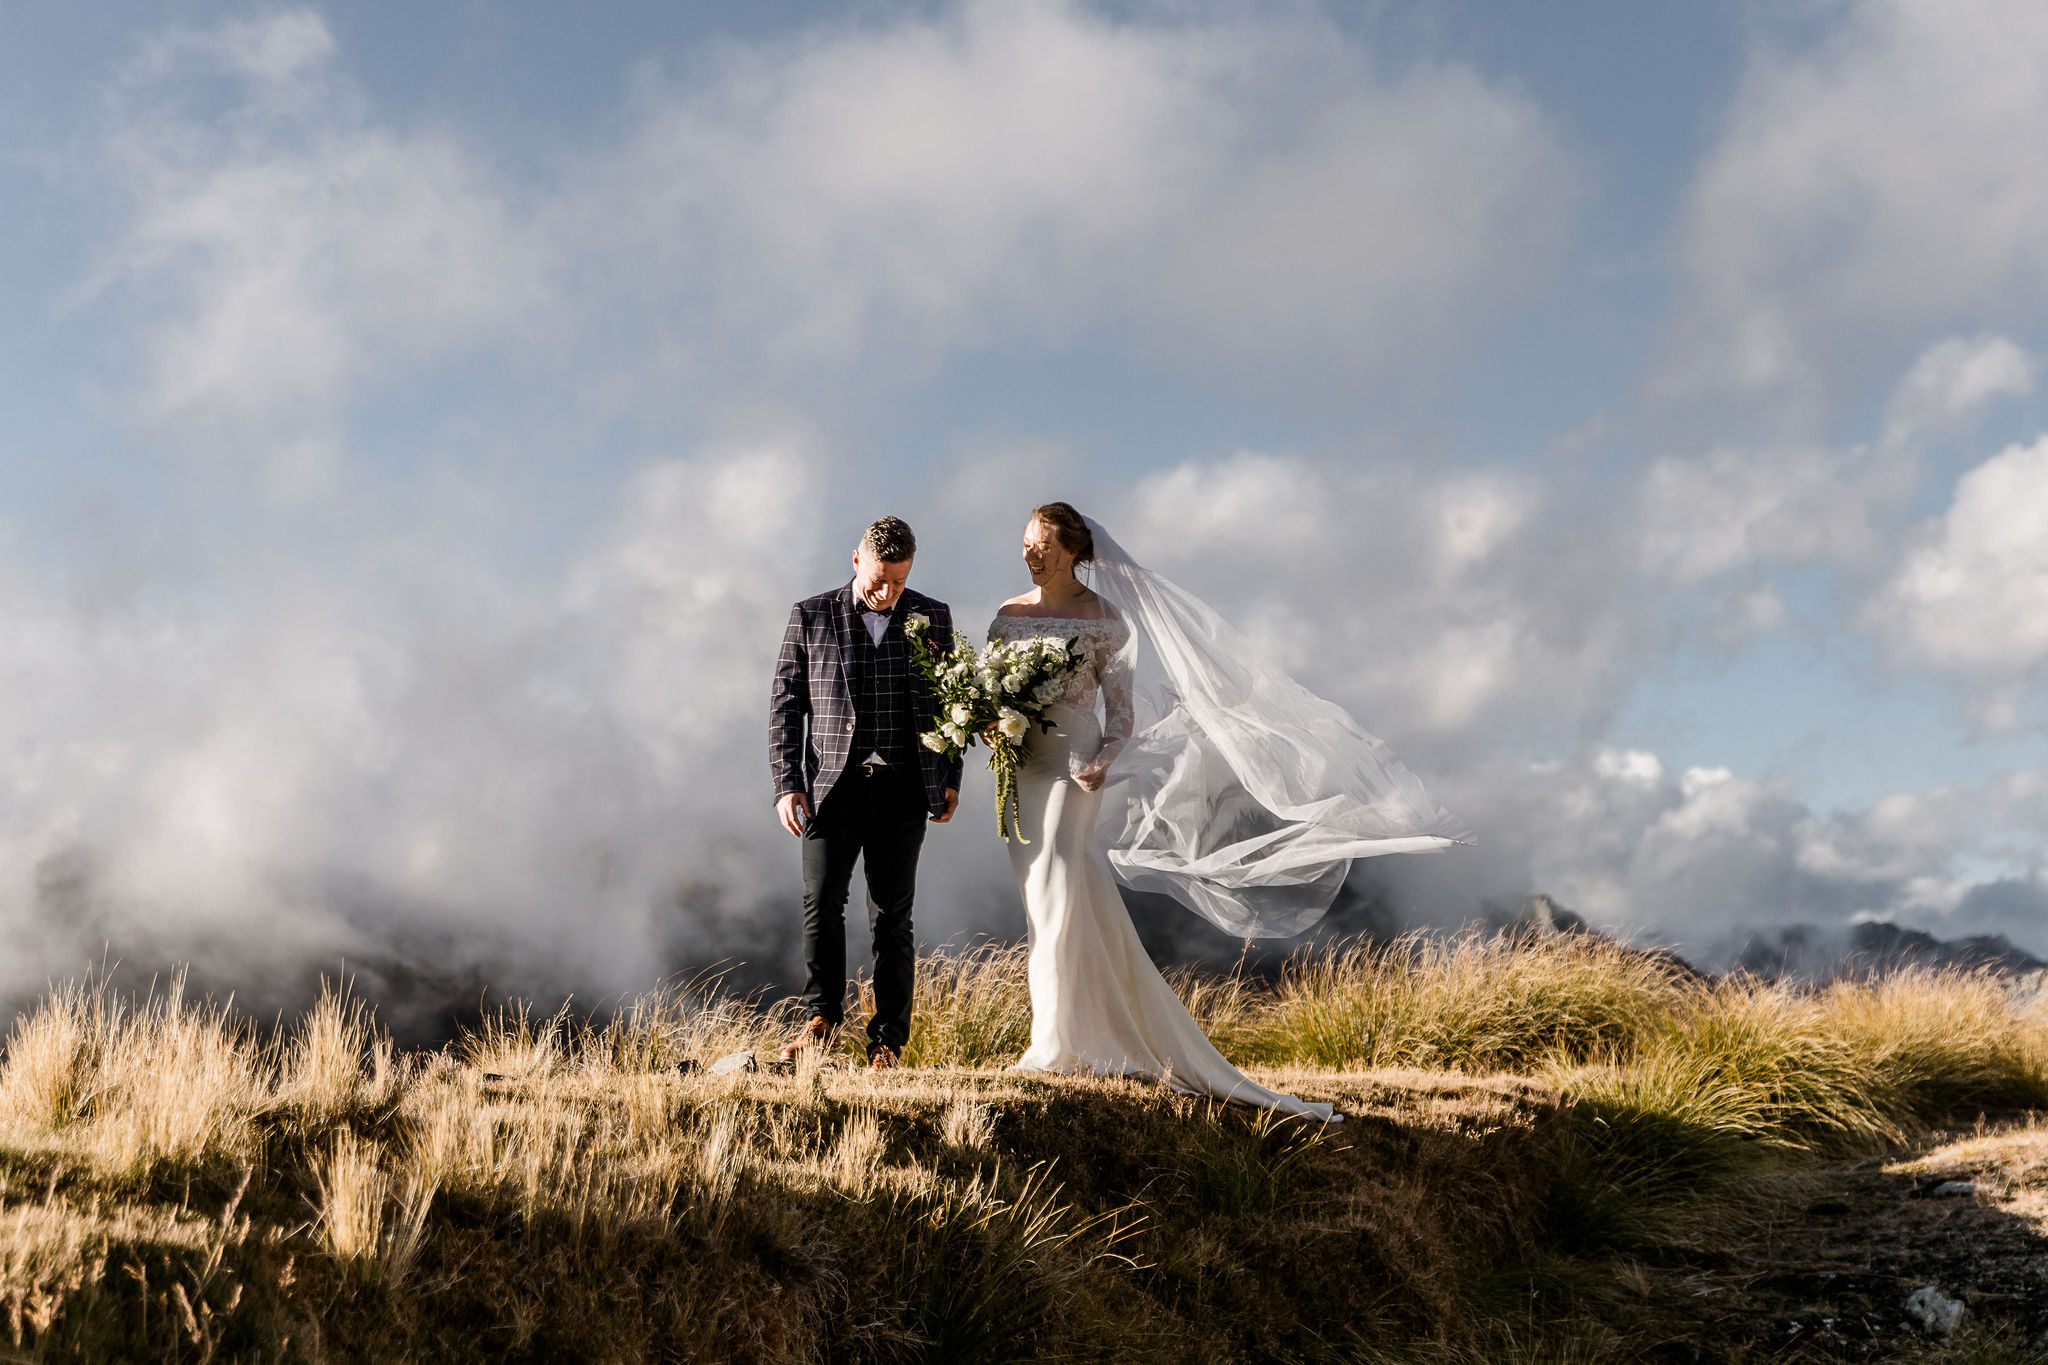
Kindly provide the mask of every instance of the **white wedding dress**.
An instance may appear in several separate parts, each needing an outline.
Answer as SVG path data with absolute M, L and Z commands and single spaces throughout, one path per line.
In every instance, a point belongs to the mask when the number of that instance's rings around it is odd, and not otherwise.
M 1329 1106 L 1262 1088 L 1227 1061 L 1208 1040 L 1148 956 L 1132 924 L 1095 824 L 1103 793 L 1083 790 L 1072 776 L 1090 761 L 1113 758 L 1131 736 L 1133 726 L 1128 625 L 1116 618 L 1098 620 L 1000 615 L 990 624 L 989 637 L 1006 641 L 1037 637 L 1080 640 L 1084 661 L 1067 675 L 1067 690 L 1047 711 L 1055 728 L 1030 735 L 1019 777 L 1020 832 L 1028 842 L 1010 842 L 1009 854 L 1027 916 L 1030 940 L 1029 981 L 1033 1015 L 1031 1045 L 1015 1068 L 1030 1071 L 1141 1076 L 1186 1093 L 1208 1095 L 1323 1120 L 1338 1117 Z

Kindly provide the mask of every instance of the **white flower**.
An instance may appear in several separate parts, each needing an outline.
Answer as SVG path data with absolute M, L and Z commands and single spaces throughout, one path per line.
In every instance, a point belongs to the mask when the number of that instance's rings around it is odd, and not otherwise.
M 1027 719 L 1023 714 L 1009 707 L 1000 708 L 997 728 L 1004 737 L 1014 742 L 1022 739 L 1028 727 Z
M 966 738 L 966 732 L 958 725 L 948 724 L 942 727 L 947 738 L 951 740 L 955 745 L 964 745 Z
M 1007 676 L 1004 681 L 1004 689 L 1006 693 L 1014 694 L 1020 691 L 1025 680 L 1023 675 L 1014 673 Z
M 964 725 L 971 719 L 971 710 L 967 705 L 956 704 L 951 709 L 951 718 L 956 725 Z
M 906 632 L 914 635 L 923 633 L 928 627 L 930 623 L 929 618 L 922 613 L 910 612 L 905 615 L 903 624 Z
M 948 746 L 947 737 L 937 730 L 923 732 L 920 736 L 921 741 L 925 747 L 935 752 L 943 752 Z

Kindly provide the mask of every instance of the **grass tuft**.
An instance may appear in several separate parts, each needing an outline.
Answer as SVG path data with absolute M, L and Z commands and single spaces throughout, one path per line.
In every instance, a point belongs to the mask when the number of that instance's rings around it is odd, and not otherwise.
M 1560 1056 L 1575 1060 L 1632 1050 L 1687 1003 L 1689 992 L 1665 963 L 1610 940 L 1572 934 L 1533 939 L 1468 935 L 1445 939 L 1411 935 L 1387 944 L 1360 944 L 1307 954 L 1289 963 L 1275 993 L 1261 1008 L 1238 1007 L 1241 1056 L 1270 1062 L 1333 1068 L 1415 1067 L 1473 1072 L 1526 1071 Z

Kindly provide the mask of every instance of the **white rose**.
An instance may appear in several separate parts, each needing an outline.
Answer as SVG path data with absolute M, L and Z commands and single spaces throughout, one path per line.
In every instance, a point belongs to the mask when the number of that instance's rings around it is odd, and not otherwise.
M 934 730 L 925 732 L 920 735 L 921 741 L 925 747 L 935 752 L 943 752 L 948 746 L 947 737 L 938 731 Z
M 916 612 L 906 613 L 903 624 L 906 632 L 913 634 L 920 634 L 930 625 L 929 619 L 926 615 Z
M 1004 691 L 1013 695 L 1021 690 L 1024 680 L 1021 675 L 1013 674 L 1004 679 Z
M 1013 709 L 1005 707 L 1000 710 L 997 728 L 1004 737 L 1014 742 L 1023 739 L 1029 724 L 1024 715 Z
M 951 719 L 958 725 L 964 725 L 971 719 L 971 711 L 967 706 L 957 704 L 951 708 Z

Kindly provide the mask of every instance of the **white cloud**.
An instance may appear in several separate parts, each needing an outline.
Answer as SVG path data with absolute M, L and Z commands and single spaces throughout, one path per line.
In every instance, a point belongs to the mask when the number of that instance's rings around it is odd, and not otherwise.
M 132 202 L 128 227 L 95 286 L 97 296 L 141 305 L 147 339 L 137 411 L 146 426 L 212 446 L 243 450 L 290 489 L 320 489 L 336 472 L 345 404 L 368 380 L 482 341 L 517 322 L 546 286 L 541 249 L 472 153 L 444 133 L 400 134 L 375 126 L 329 89 L 323 74 L 335 45 L 318 17 L 299 10 L 158 44 L 151 79 L 126 92 L 126 116 L 109 137 L 108 156 Z M 248 82 L 236 118 L 182 107 L 185 81 L 223 70 Z
M 1456 920 L 1485 903 L 1540 890 L 1608 925 L 1674 941 L 1710 961 L 1746 928 L 1798 921 L 1840 927 L 1859 917 L 1899 919 L 1944 934 L 2000 931 L 2048 951 L 2025 896 L 1995 891 L 1977 868 L 1986 861 L 2037 869 L 2048 816 L 2039 781 L 1899 794 L 1865 810 L 1824 816 L 1800 801 L 1794 782 L 1704 764 L 1673 770 L 1657 753 L 1591 742 L 1658 648 L 1655 583 L 1634 572 L 1641 546 L 1614 532 L 1636 505 L 1593 507 L 1519 471 L 1355 470 L 1333 462 L 1245 452 L 1221 461 L 1192 461 L 1152 475 L 1104 519 L 1138 558 L 1192 588 L 1272 650 L 1298 677 L 1386 737 L 1477 835 L 1478 845 L 1431 859 L 1384 860 L 1364 870 L 1403 912 Z M 1777 556 L 1872 552 L 1868 532 L 1799 528 L 1788 515 L 1717 560 L 1695 561 L 1699 574 L 1752 563 L 1759 546 Z M 1725 613 L 1729 630 L 1775 628 L 1785 608 L 1768 585 L 1735 581 Z M 1832 487 L 1820 476 L 1797 488 L 1806 513 L 1826 506 Z M 1577 754 L 1567 761 L 1528 762 L 1530 752 Z
M 1887 442 L 1896 444 L 1926 432 L 1963 426 L 1997 397 L 2031 394 L 2041 369 L 2039 360 L 2005 336 L 1986 334 L 1970 338 L 1952 337 L 1928 347 L 1895 389 L 1886 409 Z
M 2039 853 L 2048 828 L 2048 777 L 2021 772 L 1979 787 L 1895 793 L 1864 809 L 1823 816 L 1801 803 L 1786 782 L 1757 780 L 1718 766 L 1672 771 L 1655 753 L 1597 748 L 1580 760 L 1530 765 L 1495 764 L 1462 773 L 1438 794 L 1478 832 L 1479 844 L 1436 859 L 1381 860 L 1366 871 L 1392 891 L 1396 904 L 1466 915 L 1475 904 L 1541 891 L 1607 927 L 1676 945 L 1704 965 L 1722 965 L 1750 932 L 1800 922 L 1838 933 L 1856 920 L 1889 919 L 1949 937 L 2000 932 L 2038 953 L 2048 952 L 2048 870 Z
M 1830 564 L 1862 570 L 1884 555 L 1897 539 L 1894 518 L 1912 497 L 1920 477 L 1919 443 L 1926 436 L 1963 427 L 1996 397 L 2030 392 L 2039 368 L 2034 358 L 2006 337 L 1949 337 L 1926 348 L 1894 387 L 1888 399 L 1883 440 L 1869 446 L 1833 447 L 1815 444 L 1718 448 L 1701 455 L 1667 456 L 1651 462 L 1639 475 L 1634 514 L 1644 566 L 1687 586 L 1776 564 Z M 1785 622 L 1783 606 L 1765 584 L 1752 586 L 1717 603 L 1715 631 L 1735 640 Z
M 1602 778 L 1623 780 L 1641 786 L 1653 786 L 1663 779 L 1665 769 L 1661 759 L 1652 752 L 1636 750 L 1621 751 L 1603 747 L 1595 753 L 1593 765 L 1595 773 Z
M 1356 470 L 1334 461 L 1244 452 L 1219 461 L 1190 461 L 1146 476 L 1106 521 L 1141 559 L 1202 595 L 1264 643 L 1305 682 L 1350 707 L 1367 728 L 1434 748 L 1560 741 L 1607 704 L 1641 640 L 1638 598 L 1616 567 L 1611 538 L 1582 532 L 1599 513 L 1558 496 L 1530 475 L 1498 468 L 1432 474 L 1395 467 Z
M 828 371 L 917 376 L 953 348 L 1109 325 L 1199 367 L 1264 359 L 1285 369 L 1345 374 L 1455 336 L 1540 281 L 1561 247 L 1576 174 L 1537 106 L 1454 65 L 1420 65 L 1393 80 L 1374 75 L 1368 53 L 1305 15 L 1262 23 L 1121 23 L 1066 1 L 964 0 L 929 19 L 821 30 L 779 45 L 728 48 L 726 58 L 638 99 L 623 139 L 568 153 L 521 195 L 500 183 L 485 152 L 443 132 L 381 128 L 337 69 L 327 27 L 303 11 L 160 43 L 152 77 L 131 90 L 112 151 L 139 204 L 110 276 L 163 303 L 142 409 L 157 421 L 224 413 L 269 428 L 311 408 L 331 445 L 334 408 L 373 367 L 483 345 L 523 322 L 546 338 L 584 335 L 616 365 L 755 389 Z M 227 119 L 178 107 L 184 81 L 222 67 L 246 79 L 244 103 Z
M 174 28 L 143 38 L 138 55 L 118 73 L 127 94 L 145 90 L 161 82 L 198 73 L 231 75 L 247 83 L 240 96 L 248 102 L 242 122 L 250 115 L 274 116 L 294 108 L 305 110 L 309 98 L 332 97 L 322 78 L 324 67 L 338 46 L 324 19 L 314 9 L 276 9 L 257 18 L 222 21 L 209 28 Z
M 1239 365 L 1298 365 L 1311 355 L 1342 370 L 1382 361 L 1394 350 L 1439 342 L 1476 311 L 1524 296 L 1544 277 L 1562 242 L 1566 209 L 1575 195 L 1576 173 L 1550 134 L 1541 112 L 1455 66 L 1375 89 L 1367 80 L 1308 119 L 1290 146 L 1213 168 L 1203 197 L 1176 206 L 1153 296 L 1140 304 L 1174 350 L 1220 353 Z M 1276 72 L 1266 93 L 1275 93 L 1287 73 Z
M 0 971 L 0 994 L 13 995 L 86 965 L 108 942 L 133 965 L 192 958 L 254 1008 L 303 986 L 294 973 L 315 963 L 373 971 L 393 961 L 433 976 L 487 971 L 497 989 L 613 991 L 650 986 L 663 972 L 728 956 L 775 968 L 794 920 L 755 914 L 795 873 L 768 815 L 763 721 L 767 679 L 787 604 L 810 584 L 814 455 L 773 436 L 646 466 L 620 490 L 615 514 L 552 584 L 479 583 L 463 547 L 440 544 L 432 527 L 359 528 L 353 546 L 313 568 L 254 553 L 217 558 L 213 572 L 89 609 L 53 581 L 16 568 L 0 575 L 0 602 L 16 625 L 0 648 L 12 700 L 0 729 L 0 924 L 21 948 Z
M 820 33 L 784 47 L 738 51 L 712 76 L 655 99 L 598 200 L 599 212 L 626 211 L 658 284 L 791 354 L 843 359 L 879 327 L 903 323 L 942 342 L 979 339 L 999 322 L 983 309 L 1037 311 L 1047 288 L 1054 304 L 1077 305 L 1072 274 L 1160 230 L 1159 212 L 1192 173 L 1197 134 L 1209 131 L 1201 88 L 1222 55 L 1197 38 L 1114 25 L 1065 4 L 975 3 L 952 8 L 937 20 Z
M 1724 648 L 1737 648 L 1750 641 L 1791 627 L 1796 619 L 1775 586 L 1766 580 L 1729 587 L 1714 598 L 1707 619 L 1707 629 L 1712 638 Z
M 317 13 L 302 10 L 282 12 L 262 19 L 227 22 L 211 34 L 201 37 L 198 46 L 214 48 L 234 70 L 272 84 L 282 84 L 330 57 L 336 47 L 330 31 Z
M 1840 21 L 1807 51 L 1762 41 L 1754 51 L 1723 135 L 1693 182 L 1680 232 L 1678 256 L 1692 295 L 1674 377 L 1683 382 L 1809 397 L 1878 345 L 1893 345 L 1960 315 L 2031 323 L 2048 294 L 2048 180 L 2038 174 L 2038 148 L 2048 144 L 2048 10 L 2030 0 L 1875 0 L 1834 10 Z
M 469 475 L 384 491 L 347 445 L 366 405 L 428 392 L 428 419 L 381 428 L 432 461 L 439 432 L 517 454 L 531 438 L 495 399 L 462 394 L 461 373 L 481 362 L 535 374 L 611 419 L 714 393 L 703 427 L 773 432 L 778 390 L 880 389 L 964 346 L 1104 327 L 1203 368 L 1253 352 L 1353 373 L 1402 344 L 1444 339 L 1542 276 L 1560 243 L 1574 176 L 1545 117 L 1525 98 L 1452 65 L 1382 75 L 1366 51 L 1304 13 L 1247 22 L 1112 21 L 1081 5 L 972 0 L 924 17 L 815 29 L 787 42 L 732 47 L 673 84 L 645 83 L 624 124 L 514 180 L 487 144 L 450 127 L 403 127 L 370 104 L 317 13 L 291 10 L 153 41 L 116 86 L 96 163 L 116 197 L 113 239 L 85 303 L 137 346 L 129 406 L 144 443 L 217 451 L 299 497 L 282 509 L 193 484 L 211 548 L 102 622 L 81 619 L 50 581 L 13 582 L 11 807 L 0 813 L 0 916 L 53 937 L 18 972 L 74 967 L 99 940 L 149 938 L 251 967 L 371 952 L 390 943 L 393 921 L 459 938 L 456 961 L 506 956 L 614 987 L 666 962 L 662 924 L 682 886 L 711 887 L 689 913 L 696 958 L 726 942 L 771 960 L 792 922 L 725 921 L 718 897 L 750 908 L 794 868 L 746 792 L 759 788 L 766 665 L 789 600 L 826 583 L 817 509 L 836 484 L 815 440 L 777 436 L 710 443 L 683 461 L 642 461 L 586 553 L 503 577 L 477 568 Z M 1498 577 L 1533 503 L 1524 481 L 1489 472 L 1426 484 L 1418 545 L 1434 578 Z M 1519 628 L 1478 609 L 1441 637 L 1435 677 L 1463 679 L 1417 713 L 1446 728 L 1485 708 L 1527 652 Z M 211 546 L 219 525 L 253 512 L 277 535 Z M 1323 518 L 1304 532 L 1341 544 L 1343 526 Z
M 1946 512 L 1922 528 L 1894 575 L 1866 607 L 1866 621 L 1906 659 L 1964 678 L 1978 689 L 1979 719 L 1996 729 L 2014 724 L 2019 693 L 2048 659 L 2048 436 L 2027 445 L 2014 444 L 1962 476 Z
M 1696 457 L 1668 457 L 1653 462 L 1641 475 L 1640 533 L 1646 566 L 1689 585 L 1769 561 L 1818 562 L 1862 559 L 1880 542 L 1874 514 L 1902 502 L 1911 489 L 1914 466 L 1892 452 L 1863 448 L 1789 447 L 1772 449 L 1724 448 Z
M 160 40 L 120 93 L 106 154 L 133 207 L 96 293 L 136 308 L 148 338 L 138 408 L 146 423 L 231 448 L 252 448 L 290 484 L 317 486 L 335 472 L 347 403 L 401 369 L 494 350 L 546 362 L 577 347 L 604 388 L 695 385 L 727 402 L 919 377 L 957 348 L 1107 327 L 1191 365 L 1245 375 L 1252 355 L 1285 376 L 1358 372 L 1456 336 L 1544 279 L 1560 248 L 1577 177 L 1543 114 L 1526 99 L 1456 66 L 1423 65 L 1383 78 L 1364 49 L 1306 15 L 1252 22 L 1121 22 L 1066 1 L 963 0 L 928 18 L 816 29 L 784 43 L 735 46 L 672 85 L 644 84 L 621 133 L 563 152 L 514 189 L 488 149 L 441 128 L 403 129 L 375 117 L 318 15 L 296 10 Z M 239 93 L 223 111 L 209 83 L 225 73 Z
M 1013 337 L 1057 336 L 1104 324 L 1148 337 L 1172 356 L 1206 367 L 1248 356 L 1346 373 L 1451 334 L 1541 281 L 1559 249 L 1577 177 L 1544 115 L 1525 99 L 1458 67 L 1422 65 L 1386 80 L 1356 44 L 1305 15 L 1253 24 L 1121 22 L 1068 1 L 964 0 L 927 19 L 822 31 L 785 45 L 734 51 L 706 72 L 643 99 L 637 131 L 564 210 L 565 221 L 617 244 L 617 262 L 676 319 L 695 364 L 738 347 L 748 364 L 809 372 L 885 353 L 913 373 L 951 349 Z
M 663 781 L 679 782 L 734 744 L 735 722 L 743 716 L 749 724 L 741 747 L 765 769 L 765 738 L 752 732 L 754 720 L 765 726 L 765 692 L 791 599 L 792 563 L 813 559 L 819 520 L 803 491 L 825 485 L 816 459 L 784 443 L 712 448 L 691 459 L 663 462 L 640 471 L 624 487 L 619 518 L 594 553 L 572 567 L 568 597 L 571 610 L 600 636 L 606 690 L 620 723 L 659 751 Z

